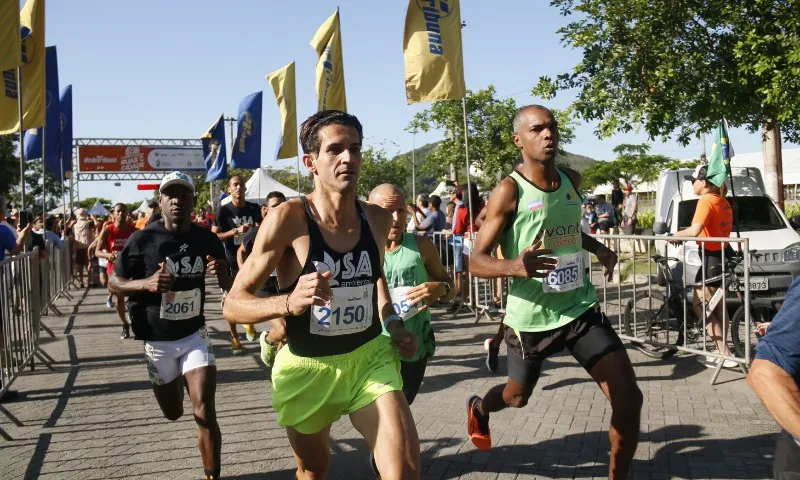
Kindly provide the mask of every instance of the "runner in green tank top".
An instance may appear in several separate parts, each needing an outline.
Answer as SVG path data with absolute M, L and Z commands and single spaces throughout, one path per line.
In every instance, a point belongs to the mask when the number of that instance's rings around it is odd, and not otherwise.
M 552 113 L 545 107 L 534 105 L 521 108 L 514 119 L 514 143 L 521 151 L 522 161 L 511 175 L 502 180 L 492 193 L 471 257 L 471 274 L 484 278 L 512 277 L 507 308 L 505 338 L 508 348 L 508 381 L 489 390 L 483 398 L 473 394 L 468 400 L 468 434 L 479 449 L 488 450 L 491 446 L 488 414 L 510 407 L 522 407 L 527 404 L 541 372 L 543 359 L 566 348 L 598 384 L 609 399 L 613 410 L 609 432 L 611 447 L 609 478 L 627 478 L 637 444 L 642 398 L 631 363 L 622 343 L 606 317 L 598 310 L 595 289 L 584 272 L 581 249 L 595 254 L 610 279 L 617 262 L 617 255 L 580 229 L 580 175 L 572 170 L 555 168 L 555 159 L 558 148 L 558 125 Z M 499 241 L 506 259 L 493 258 L 490 253 Z
M 446 268 L 442 265 L 440 256 L 433 242 L 427 238 L 404 232 L 408 216 L 405 196 L 395 185 L 383 184 L 374 188 L 370 194 L 369 201 L 382 207 L 392 213 L 393 223 L 386 241 L 384 257 L 384 273 L 396 313 L 403 317 L 405 329 L 416 335 L 419 340 L 419 346 L 415 357 L 401 359 L 401 376 L 403 380 L 403 391 L 410 406 L 416 396 L 423 380 L 428 358 L 433 356 L 435 349 L 435 339 L 431 321 L 431 313 L 427 307 L 439 300 L 448 302 L 456 295 L 452 279 L 448 275 Z

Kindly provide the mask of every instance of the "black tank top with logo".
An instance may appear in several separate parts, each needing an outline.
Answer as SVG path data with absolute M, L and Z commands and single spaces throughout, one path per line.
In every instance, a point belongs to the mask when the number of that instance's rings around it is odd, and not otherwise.
M 356 206 L 360 221 L 360 233 L 358 241 L 350 251 L 342 253 L 335 251 L 327 245 L 317 224 L 313 218 L 307 199 L 301 196 L 310 238 L 309 253 L 301 274 L 330 271 L 334 274 L 329 281 L 333 294 L 330 305 L 324 307 L 312 306 L 299 316 L 286 316 L 286 327 L 289 350 L 296 355 L 306 357 L 317 357 L 341 354 L 351 352 L 381 334 L 382 330 L 378 306 L 376 285 L 381 273 L 379 251 L 360 203 L 356 200 Z M 297 280 L 290 287 L 281 290 L 283 294 L 294 290 Z

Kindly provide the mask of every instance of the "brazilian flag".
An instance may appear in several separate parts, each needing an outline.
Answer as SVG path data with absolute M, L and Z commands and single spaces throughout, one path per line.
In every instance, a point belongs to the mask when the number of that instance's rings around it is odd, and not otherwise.
M 715 133 L 715 137 L 711 149 L 706 177 L 710 181 L 719 187 L 722 186 L 730 174 L 730 160 L 734 155 L 733 149 L 728 134 L 725 121 L 724 119 L 719 122 Z

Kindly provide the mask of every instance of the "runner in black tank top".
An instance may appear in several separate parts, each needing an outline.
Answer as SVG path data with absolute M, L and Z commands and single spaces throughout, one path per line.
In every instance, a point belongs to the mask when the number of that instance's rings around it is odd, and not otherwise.
M 314 180 L 314 190 L 307 198 L 293 199 L 270 211 L 257 235 L 251 254 L 243 265 L 226 300 L 223 312 L 227 322 L 253 324 L 286 316 L 288 347 L 279 350 L 272 371 L 272 401 L 280 425 L 285 427 L 298 464 L 297 478 L 323 478 L 327 473 L 330 455 L 330 425 L 345 414 L 378 454 L 377 468 L 384 478 L 419 478 L 419 442 L 411 413 L 402 392 L 399 355 L 410 359 L 417 352 L 417 337 L 404 328 L 402 320 L 394 312 L 383 272 L 383 249 L 392 220 L 386 210 L 357 200 L 356 189 L 361 163 L 362 128 L 356 117 L 340 111 L 321 111 L 305 121 L 300 131 L 304 163 Z M 281 294 L 259 299 L 257 292 L 276 268 Z M 385 327 L 389 336 L 380 334 Z
M 342 253 L 334 250 L 327 245 L 309 209 L 308 200 L 301 196 L 310 238 L 310 250 L 303 269 L 303 274 L 328 271 L 334 274 L 329 280 L 335 296 L 332 306 L 339 295 L 337 290 L 348 290 L 348 298 L 372 298 L 366 306 L 361 300 L 352 305 L 332 309 L 328 307 L 318 307 L 309 309 L 297 316 L 287 316 L 287 330 L 288 346 L 293 354 L 305 357 L 318 357 L 351 352 L 381 334 L 382 330 L 380 320 L 375 286 L 381 274 L 379 253 L 368 223 L 360 205 L 356 201 L 356 206 L 360 219 L 360 233 L 358 241 L 351 251 Z M 288 288 L 281 289 L 281 293 L 288 293 L 294 290 L 296 282 Z M 337 326 L 348 333 L 344 334 L 334 334 Z M 372 314 L 367 318 L 369 310 Z

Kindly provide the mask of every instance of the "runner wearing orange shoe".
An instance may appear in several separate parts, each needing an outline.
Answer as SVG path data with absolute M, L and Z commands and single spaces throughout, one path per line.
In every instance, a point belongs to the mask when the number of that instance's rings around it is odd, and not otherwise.
M 468 434 L 479 449 L 488 450 L 491 446 L 488 414 L 510 407 L 520 408 L 526 405 L 540 375 L 544 359 L 566 348 L 598 384 L 609 399 L 613 410 L 609 432 L 611 447 L 609 478 L 626 478 L 637 446 L 642 395 L 637 385 L 632 366 L 622 343 L 605 315 L 600 312 L 595 290 L 584 270 L 582 249 L 594 253 L 610 277 L 617 263 L 617 255 L 581 230 L 580 174 L 570 170 L 556 168 L 555 159 L 558 148 L 558 126 L 551 112 L 542 106 L 527 106 L 519 110 L 514 120 L 514 142 L 521 150 L 522 161 L 510 176 L 502 180 L 490 197 L 486 217 L 477 237 L 471 259 L 471 274 L 484 278 L 512 277 L 505 318 L 505 341 L 508 347 L 508 381 L 489 390 L 484 397 L 472 396 L 468 399 Z M 506 259 L 493 258 L 489 253 L 499 241 Z

